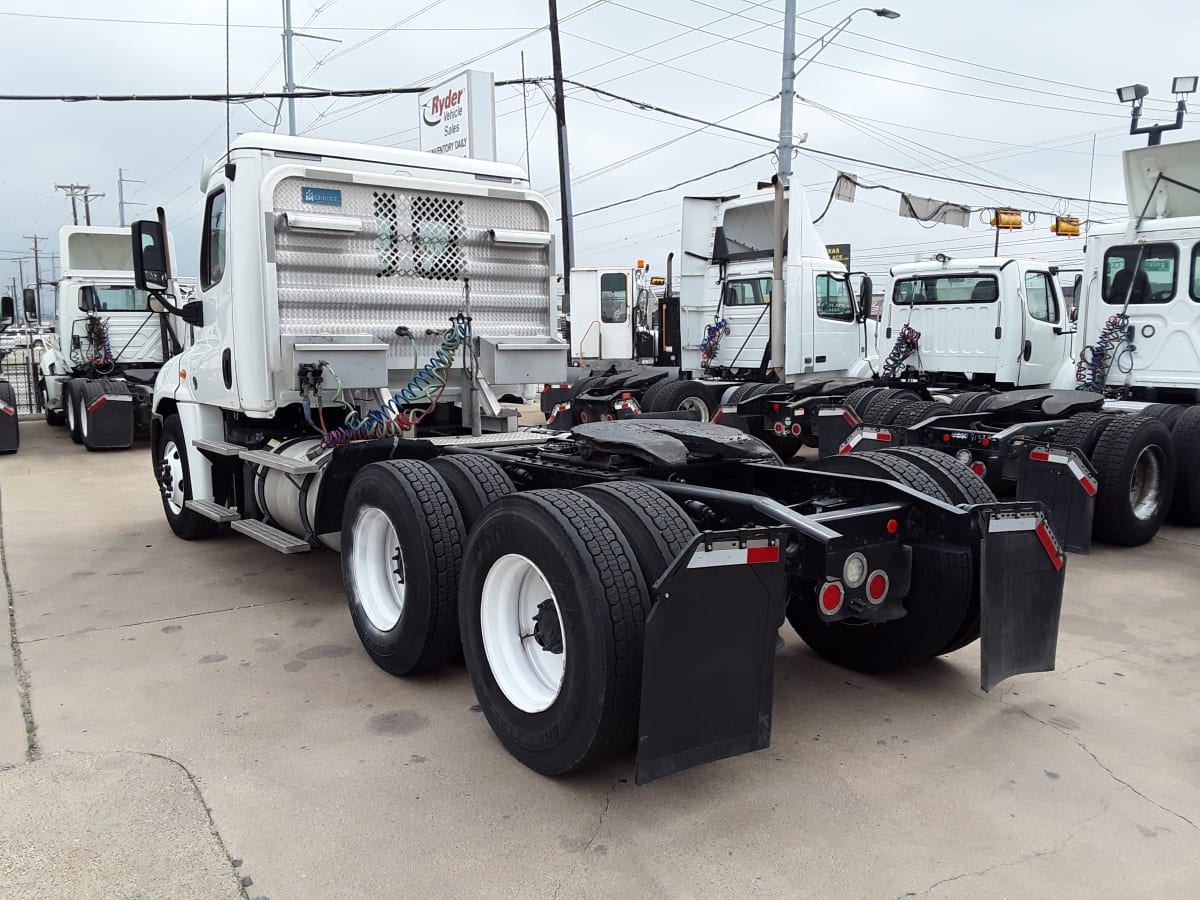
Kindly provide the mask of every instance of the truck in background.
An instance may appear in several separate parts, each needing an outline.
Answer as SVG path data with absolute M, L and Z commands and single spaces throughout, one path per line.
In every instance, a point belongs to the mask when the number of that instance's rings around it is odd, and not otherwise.
M 38 368 L 41 403 L 48 424 L 67 427 L 72 440 L 90 450 L 128 448 L 133 444 L 136 426 L 149 426 L 154 379 L 164 360 L 179 352 L 187 338 L 185 323 L 151 310 L 147 293 L 136 286 L 128 229 L 96 226 L 64 226 L 59 233 L 61 274 L 55 290 L 54 334 L 46 336 Z M 179 290 L 187 290 L 186 281 L 180 280 Z
M 563 380 L 568 347 L 555 336 L 550 208 L 518 168 L 504 164 L 305 138 L 250 133 L 234 141 L 227 159 L 206 169 L 199 294 L 181 307 L 164 298 L 172 282 L 165 221 L 134 223 L 132 245 L 137 285 L 196 330 L 195 341 L 159 370 L 153 396 L 153 468 L 167 523 L 180 538 L 198 540 L 226 527 L 284 553 L 338 550 L 352 621 L 371 660 L 394 676 L 429 671 L 463 655 L 482 711 L 500 742 L 522 763 L 549 776 L 581 770 L 636 743 L 638 782 L 769 745 L 775 634 L 785 615 L 819 654 L 841 665 L 873 672 L 918 663 L 980 640 L 983 688 L 1014 674 L 1053 668 L 1065 562 L 1039 503 L 997 504 L 966 469 L 878 454 L 886 480 L 783 468 L 763 442 L 731 428 L 689 421 L 593 422 L 564 433 L 516 430 L 516 416 L 494 402 L 504 385 Z

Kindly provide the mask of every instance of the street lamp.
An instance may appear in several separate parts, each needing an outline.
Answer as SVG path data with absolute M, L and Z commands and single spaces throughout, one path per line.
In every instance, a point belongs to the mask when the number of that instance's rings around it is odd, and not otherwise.
M 780 131 L 777 152 L 777 175 L 775 179 L 773 279 L 770 325 L 772 363 L 781 376 L 784 364 L 786 321 L 783 274 L 783 202 L 784 192 L 792 173 L 793 136 L 794 86 L 796 75 L 804 69 L 847 28 L 853 18 L 860 13 L 869 12 L 883 19 L 897 19 L 901 14 L 891 9 L 862 7 L 854 10 L 811 42 L 797 54 L 795 47 L 796 0 L 785 0 L 785 13 L 782 76 L 780 99 Z M 797 70 L 796 65 L 797 58 L 811 50 L 815 50 Z
M 1142 126 L 1138 125 L 1144 100 L 1148 95 L 1150 90 L 1143 84 L 1134 84 L 1118 88 L 1117 92 L 1120 102 L 1132 104 L 1130 135 L 1148 134 L 1148 146 L 1155 146 L 1161 144 L 1161 132 L 1182 129 L 1186 112 L 1186 96 L 1197 91 L 1198 76 L 1174 77 L 1172 84 L 1172 91 L 1177 97 L 1176 117 L 1173 123 Z

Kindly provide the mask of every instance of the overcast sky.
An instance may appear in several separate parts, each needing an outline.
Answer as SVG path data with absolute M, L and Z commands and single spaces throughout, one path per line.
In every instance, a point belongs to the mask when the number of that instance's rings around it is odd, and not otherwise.
M 864 12 L 798 76 L 795 127 L 812 149 L 997 186 L 980 189 L 799 152 L 793 178 L 807 186 L 815 213 L 824 207 L 838 168 L 869 182 L 972 206 L 1005 204 L 1045 213 L 1021 232 L 1001 236 L 1002 251 L 1078 265 L 1083 241 L 1050 236 L 1051 211 L 1085 216 L 1087 203 L 1017 194 L 1016 187 L 1085 198 L 1124 201 L 1119 152 L 1146 140 L 1128 136 L 1128 114 L 1112 89 L 1138 81 L 1152 89 L 1146 119 L 1172 117 L 1171 76 L 1200 74 L 1200 8 L 1177 0 L 975 3 L 958 0 L 890 0 L 902 17 L 892 21 Z M 195 273 L 201 204 L 198 183 L 202 157 L 219 157 L 225 145 L 225 107 L 211 103 L 3 103 L 5 165 L 0 178 L 0 283 L 17 276 L 16 257 L 31 255 L 29 235 L 45 236 L 44 252 L 57 253 L 57 229 L 70 222 L 70 203 L 54 184 L 81 183 L 106 196 L 92 202 L 93 224 L 118 224 L 116 170 L 146 183 L 126 186 L 131 217 L 165 206 L 185 273 Z M 560 0 L 564 69 L 568 77 L 635 99 L 773 139 L 778 133 L 783 0 Z M 770 155 L 682 188 L 596 213 L 585 212 L 770 152 L 771 142 L 714 131 L 569 87 L 567 104 L 576 212 L 576 265 L 625 265 L 642 256 L 660 273 L 667 253 L 678 248 L 681 196 L 744 193 L 772 175 Z M 0 77 L 5 93 L 130 93 L 222 91 L 225 83 L 225 4 L 216 0 L 87 0 L 0 0 L 0 31 L 5 37 Z M 296 78 L 301 85 L 341 89 L 432 84 L 464 66 L 494 71 L 497 79 L 520 77 L 522 50 L 529 76 L 551 73 L 546 3 L 541 0 L 419 0 L 386 4 L 364 0 L 292 0 L 295 28 L 341 42 L 296 38 Z M 860 190 L 855 204 L 834 202 L 819 229 L 827 243 L 852 243 L 854 267 L 882 275 L 891 264 L 946 251 L 954 256 L 990 254 L 992 235 L 975 214 L 971 230 L 898 218 L 896 193 Z M 299 102 L 297 132 L 325 138 L 417 148 L 415 97 Z M 541 90 L 526 88 L 531 159 L 526 161 L 522 89 L 497 88 L 498 158 L 530 167 L 533 184 L 558 203 L 554 117 Z M 231 83 L 235 92 L 280 88 L 280 0 L 232 0 Z M 855 3 L 799 0 L 798 49 L 855 9 Z M 232 108 L 232 132 L 270 130 L 278 119 L 275 104 L 260 101 Z M 1092 219 L 1117 218 L 1123 207 L 1092 204 Z M 1194 113 L 1187 131 L 1164 138 L 1200 137 Z

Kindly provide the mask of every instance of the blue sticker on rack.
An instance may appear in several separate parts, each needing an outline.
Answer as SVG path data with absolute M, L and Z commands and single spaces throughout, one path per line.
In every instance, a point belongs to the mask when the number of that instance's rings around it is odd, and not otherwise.
M 342 207 L 342 190 L 302 186 L 302 203 L 307 204 Z

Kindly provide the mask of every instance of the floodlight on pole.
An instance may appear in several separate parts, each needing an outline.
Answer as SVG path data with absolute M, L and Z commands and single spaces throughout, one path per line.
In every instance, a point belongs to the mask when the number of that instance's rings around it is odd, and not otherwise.
M 1197 89 L 1197 76 L 1183 76 L 1172 79 L 1172 91 L 1177 95 L 1176 117 L 1173 123 L 1139 126 L 1144 98 L 1150 93 L 1146 85 L 1136 84 L 1118 88 L 1117 93 L 1121 103 L 1132 103 L 1130 135 L 1146 134 L 1148 138 L 1148 146 L 1160 145 L 1162 132 L 1182 129 L 1186 112 L 1186 96 Z
M 1182 76 L 1173 78 L 1172 87 L 1172 93 L 1178 96 L 1189 94 L 1196 92 L 1198 79 L 1197 76 Z

